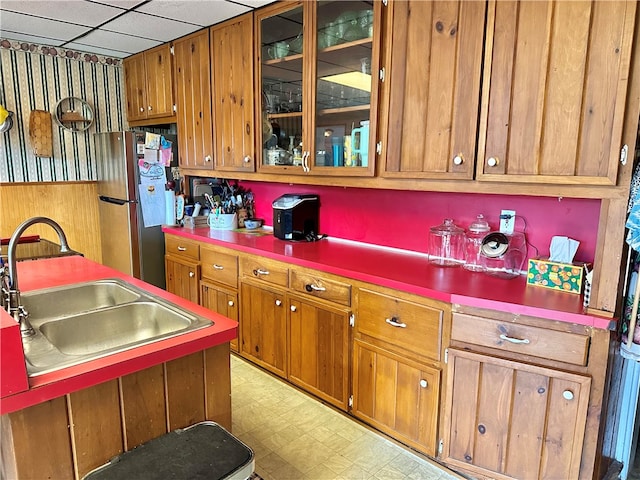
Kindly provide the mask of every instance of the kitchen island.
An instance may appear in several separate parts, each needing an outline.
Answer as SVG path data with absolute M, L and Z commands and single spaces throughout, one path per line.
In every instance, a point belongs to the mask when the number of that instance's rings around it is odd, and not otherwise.
M 73 366 L 31 377 L 27 375 L 18 325 L 6 312 L 0 311 L 0 349 L 2 353 L 0 369 L 2 430 L 2 478 L 44 478 L 67 479 L 80 478 L 112 457 L 165 433 L 204 420 L 216 421 L 228 430 L 231 426 L 229 342 L 237 336 L 237 323 L 231 320 L 155 287 L 79 256 L 18 262 L 21 292 L 104 279 L 121 279 L 180 308 L 213 321 L 212 325 Z
M 168 289 L 240 320 L 236 353 L 278 376 L 402 442 L 472 476 L 482 478 L 550 478 L 583 479 L 600 478 L 608 463 L 600 454 L 602 438 L 601 424 L 610 340 L 617 320 L 587 312 L 580 295 L 528 285 L 525 277 L 505 279 L 457 268 L 443 268 L 429 264 L 427 254 L 331 238 L 315 242 L 289 242 L 276 239 L 268 228 L 257 231 L 228 231 L 203 228 L 164 227 Z

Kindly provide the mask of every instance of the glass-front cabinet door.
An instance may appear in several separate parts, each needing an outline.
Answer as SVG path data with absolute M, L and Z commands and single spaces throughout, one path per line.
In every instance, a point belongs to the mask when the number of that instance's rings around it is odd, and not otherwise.
M 260 170 L 279 172 L 344 176 L 373 176 L 375 164 L 375 135 L 379 53 L 377 43 L 381 2 L 355 0 L 351 1 L 322 0 L 288 3 L 264 10 L 257 18 L 256 26 L 259 43 L 258 82 L 262 103 L 258 105 L 262 126 Z

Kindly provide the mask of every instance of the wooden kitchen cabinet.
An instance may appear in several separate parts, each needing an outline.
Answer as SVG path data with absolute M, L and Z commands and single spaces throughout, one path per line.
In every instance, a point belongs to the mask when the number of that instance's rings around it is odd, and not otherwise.
M 475 165 L 478 110 L 480 102 L 480 87 L 486 3 L 482 2 L 409 0 L 411 1 L 391 1 L 388 8 L 385 34 L 386 42 L 385 58 L 383 63 L 386 67 L 383 98 L 388 99 L 388 121 L 381 115 L 381 131 L 386 132 L 382 146 L 383 166 L 381 176 L 400 178 L 472 179 Z
M 250 172 L 255 171 L 254 154 L 254 106 L 253 73 L 254 66 L 253 57 L 253 14 L 247 14 L 211 28 L 211 33 L 212 97 L 214 122 L 215 170 Z
M 353 414 L 375 427 L 399 440 L 432 456 L 436 456 L 436 451 L 440 395 L 440 370 L 417 362 L 356 339 L 354 343 L 353 356 Z
M 200 247 L 198 243 L 175 236 L 165 235 L 165 261 L 166 283 L 166 290 L 190 301 L 197 304 L 199 297 L 200 263 L 199 264 L 200 252 Z
M 303 388 L 344 411 L 348 410 L 349 388 L 349 348 L 350 332 L 349 319 L 350 311 L 343 308 L 337 308 L 312 300 L 291 296 L 288 301 L 289 309 L 289 381 Z
M 450 308 L 446 304 L 380 287 L 367 286 L 358 288 L 356 292 L 356 312 L 353 348 L 353 415 L 409 445 L 429 455 L 436 456 L 440 408 L 441 372 L 443 365 L 444 346 L 448 341 L 450 318 Z
M 454 467 L 461 467 L 470 472 L 491 478 L 524 480 L 549 478 L 578 479 L 579 475 L 591 379 L 586 376 L 451 348 L 448 353 L 448 376 L 443 460 Z
M 242 324 L 240 342 L 240 353 L 259 365 L 283 378 L 287 377 L 288 354 L 287 349 L 287 317 L 285 291 L 279 288 L 263 286 L 258 286 L 245 282 L 241 282 L 241 320 Z
M 238 295 L 237 291 L 221 287 L 211 282 L 204 280 L 200 282 L 200 304 L 204 307 L 216 312 L 239 323 L 238 300 Z M 238 341 L 237 337 L 230 341 L 231 350 L 235 352 L 239 352 Z
M 209 30 L 205 29 L 180 39 L 174 42 L 174 68 L 176 84 L 178 146 L 179 166 L 186 168 L 214 169 L 213 128 L 211 97 L 211 82 L 209 40 Z
M 175 122 L 173 73 L 171 48 L 170 44 L 165 44 L 127 58 L 123 60 L 125 80 L 125 89 L 127 101 L 127 121 L 133 125 L 142 125 L 146 124 L 145 120 L 152 120 L 156 122 Z
M 256 119 L 260 119 L 262 135 L 256 135 L 256 162 L 261 173 L 311 174 L 337 176 L 373 176 L 375 171 L 375 138 L 377 115 L 379 48 L 381 13 L 383 7 L 381 2 L 320 0 L 312 2 L 282 2 L 256 11 L 255 21 L 257 62 L 256 67 L 256 98 L 262 97 L 262 102 L 256 102 Z
M 584 1 L 505 2 L 492 0 L 488 6 L 486 43 L 477 168 L 477 178 L 482 181 L 557 184 L 615 185 L 622 144 L 622 137 L 637 1 Z

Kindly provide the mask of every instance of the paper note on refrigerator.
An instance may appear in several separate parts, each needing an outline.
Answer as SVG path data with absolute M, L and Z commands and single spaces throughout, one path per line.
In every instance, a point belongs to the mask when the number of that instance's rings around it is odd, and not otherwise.
M 139 194 L 143 219 L 144 227 L 149 227 L 161 225 L 165 222 L 165 189 L 166 179 L 138 185 L 139 189 Z
M 138 165 L 140 177 L 140 184 L 148 184 L 162 181 L 165 185 L 167 181 L 166 175 L 166 171 L 163 164 L 158 162 L 149 162 L 140 158 L 138 161 Z

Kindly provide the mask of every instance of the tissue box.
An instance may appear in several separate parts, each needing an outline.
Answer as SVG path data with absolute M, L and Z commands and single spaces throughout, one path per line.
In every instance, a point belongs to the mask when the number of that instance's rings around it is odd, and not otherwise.
M 528 259 L 528 266 L 527 283 L 533 285 L 577 294 L 581 293 L 584 281 L 584 268 L 585 264 L 571 264 L 555 262 L 542 258 Z
M 211 229 L 224 230 L 233 230 L 238 228 L 238 219 L 237 214 L 220 214 L 210 213 L 208 217 L 208 222 Z

